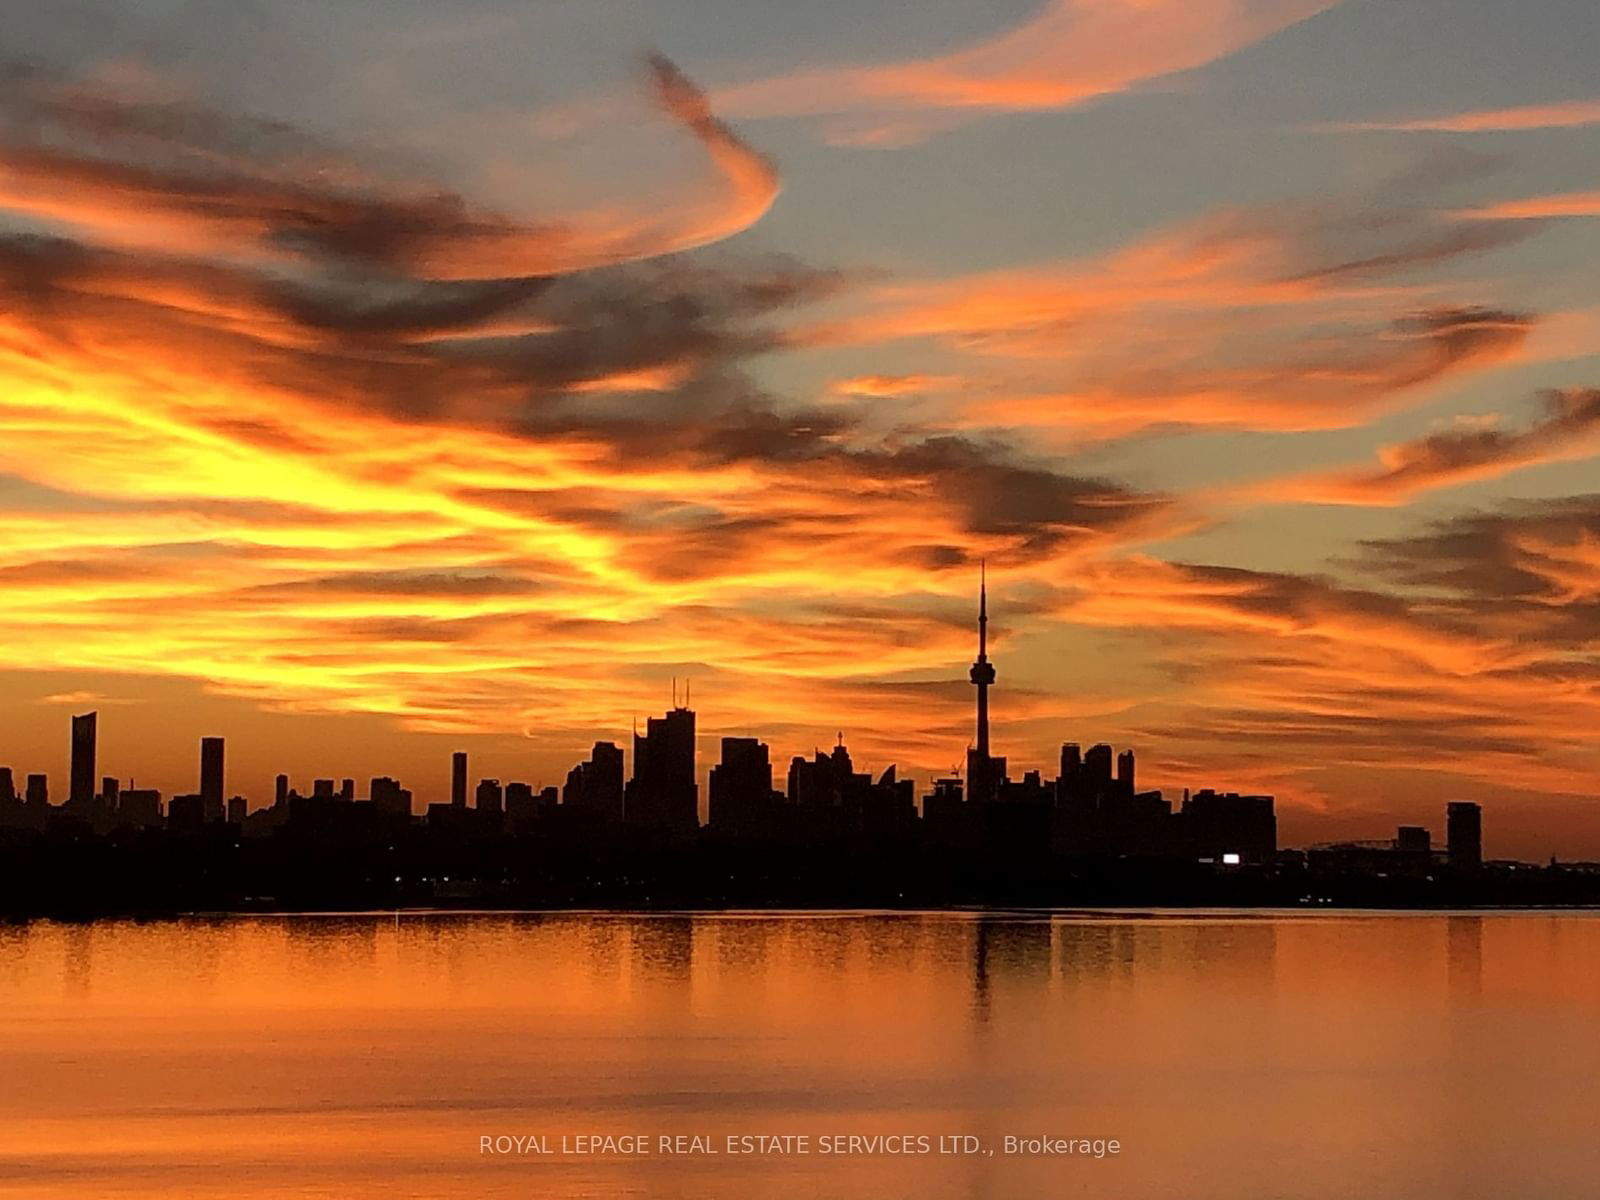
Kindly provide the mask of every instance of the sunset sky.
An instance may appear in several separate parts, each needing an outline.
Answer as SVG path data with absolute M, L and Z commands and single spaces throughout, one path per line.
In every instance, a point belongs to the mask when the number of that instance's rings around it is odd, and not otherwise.
M 55 0 L 6 13 L 0 67 L 0 765 L 51 773 L 54 799 L 65 797 L 68 714 L 99 709 L 101 772 L 176 792 L 193 789 L 200 734 L 229 737 L 229 788 L 266 803 L 272 777 L 397 775 L 425 801 L 446 796 L 450 750 L 470 750 L 474 774 L 555 784 L 598 737 L 618 741 L 691 679 L 705 770 L 723 734 L 761 734 L 780 765 L 843 734 L 858 762 L 928 778 L 960 760 L 970 739 L 977 562 L 989 563 L 996 752 L 1050 775 L 1063 739 L 1135 747 L 1143 786 L 1275 792 L 1284 843 L 1391 834 L 1396 820 L 1442 827 L 1445 799 L 1483 801 L 1489 854 L 1600 858 L 1600 83 L 1595 0 L 583 0 Z

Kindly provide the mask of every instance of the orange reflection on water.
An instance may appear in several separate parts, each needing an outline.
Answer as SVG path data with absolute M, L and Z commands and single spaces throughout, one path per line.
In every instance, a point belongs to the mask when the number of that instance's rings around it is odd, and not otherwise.
M 1079 1194 L 1134 1197 L 1587 1196 L 1600 1164 L 1594 1141 L 1600 990 L 1590 968 L 1600 950 L 1600 920 L 1586 915 L 1120 914 L 992 915 L 437 915 L 241 918 L 69 926 L 41 923 L 0 928 L 0 1196 L 674 1196 L 1019 1197 Z M 1122 1154 L 1105 1160 L 985 1155 L 841 1156 L 814 1152 L 824 1134 L 973 1135 L 998 1152 L 1006 1135 L 1119 1138 Z M 562 1156 L 560 1137 L 602 1133 L 701 1134 L 717 1149 L 729 1134 L 808 1134 L 810 1156 Z M 480 1137 L 543 1135 L 552 1154 L 482 1156 Z

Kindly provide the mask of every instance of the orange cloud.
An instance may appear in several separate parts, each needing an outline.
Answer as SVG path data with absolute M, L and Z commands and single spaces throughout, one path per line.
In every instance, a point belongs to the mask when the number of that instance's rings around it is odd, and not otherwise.
M 946 389 L 961 382 L 950 377 L 924 374 L 904 374 L 900 375 L 872 374 L 835 380 L 829 386 L 829 392 L 834 395 L 886 399 L 915 395 Z
M 1529 232 L 1517 223 L 1464 223 L 1426 209 L 1387 214 L 1383 220 L 1330 202 L 1227 212 L 1151 235 L 1099 258 L 948 279 L 885 283 L 865 293 L 853 313 L 794 335 L 800 343 L 862 345 L 924 339 L 964 358 L 959 395 L 950 397 L 941 415 L 955 427 L 1031 427 L 1054 437 L 1117 438 L 1152 428 L 1211 427 L 1277 430 L 1337 428 L 1358 424 L 1459 372 L 1507 361 L 1519 354 L 1534 323 L 1529 316 L 1453 299 L 1450 288 L 1425 282 L 1429 269 L 1497 250 Z
M 0 147 L 0 206 L 90 233 L 105 242 L 137 248 L 290 260 L 334 256 L 352 265 L 443 280 L 562 274 L 679 251 L 720 240 L 759 221 L 780 191 L 772 164 L 711 116 L 703 95 L 669 61 L 657 55 L 649 63 L 658 107 L 700 142 L 724 184 L 721 195 L 663 204 L 657 196 L 643 213 L 616 209 L 573 221 L 532 221 L 476 208 L 459 195 L 433 185 L 391 178 L 361 167 L 352 154 L 290 140 L 296 152 L 285 154 L 280 129 L 172 101 L 157 103 L 93 94 L 39 71 L 17 72 L 0 87 L 0 103 L 29 118 L 34 140 Z
M 46 705 L 81 708 L 137 704 L 142 702 L 133 698 L 108 696 L 100 693 L 85 691 L 58 693 L 40 697 L 35 703 Z
M 1480 132 L 1509 132 L 1561 128 L 1573 128 L 1600 124 L 1600 99 L 1579 99 L 1567 101 L 1496 109 L 1477 110 L 1436 116 L 1351 124 L 1338 127 L 1353 130 L 1475 133 Z
M 1384 506 L 1402 505 L 1418 494 L 1475 480 L 1494 478 L 1531 465 L 1587 457 L 1600 446 L 1600 391 L 1585 389 L 1550 392 L 1544 398 L 1545 415 L 1519 431 L 1480 426 L 1456 429 L 1379 449 L 1380 465 L 1374 469 L 1347 469 L 1288 478 L 1244 489 L 1247 497 L 1275 501 Z
M 835 140 L 865 144 L 902 144 L 948 124 L 966 114 L 1062 109 L 1221 59 L 1334 6 L 1339 0 L 1048 0 L 1029 21 L 988 41 L 931 59 L 809 70 L 715 90 L 718 109 L 744 118 L 853 114 L 853 121 L 834 129 Z
M 1468 219 L 1505 220 L 1538 220 L 1562 218 L 1600 216 L 1600 192 L 1575 192 L 1513 199 L 1463 211 L 1458 215 Z

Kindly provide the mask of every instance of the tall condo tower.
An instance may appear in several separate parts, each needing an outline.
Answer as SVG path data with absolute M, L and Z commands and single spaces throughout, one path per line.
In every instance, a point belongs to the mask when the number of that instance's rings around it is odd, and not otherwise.
M 97 713 L 90 712 L 71 718 L 71 763 L 69 801 L 76 806 L 88 805 L 93 800 L 96 777 L 97 723 Z
M 221 737 L 202 737 L 200 744 L 200 793 L 205 819 L 208 823 L 221 821 L 225 814 L 225 740 Z

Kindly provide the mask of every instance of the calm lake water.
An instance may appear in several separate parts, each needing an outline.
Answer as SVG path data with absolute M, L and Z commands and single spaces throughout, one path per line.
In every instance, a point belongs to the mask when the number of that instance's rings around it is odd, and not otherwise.
M 144 923 L 0 925 L 0 1195 L 34 1198 L 119 1196 L 248 1197 L 963 1197 L 1438 1197 L 1594 1197 L 1600 1184 L 1600 916 L 1532 913 L 1489 915 L 1075 913 L 998 915 L 454 915 L 247 917 Z M 1117 1156 L 1004 1154 L 1006 1136 L 1118 1139 Z M 643 1133 L 650 1155 L 561 1153 L 561 1138 Z M 728 1134 L 808 1136 L 810 1154 L 729 1155 Z M 823 1154 L 849 1136 L 901 1135 L 918 1154 Z M 503 1136 L 542 1136 L 549 1152 L 485 1156 L 481 1138 Z M 716 1154 L 659 1154 L 658 1137 L 699 1134 Z M 974 1138 L 977 1154 L 939 1154 L 940 1135 Z

